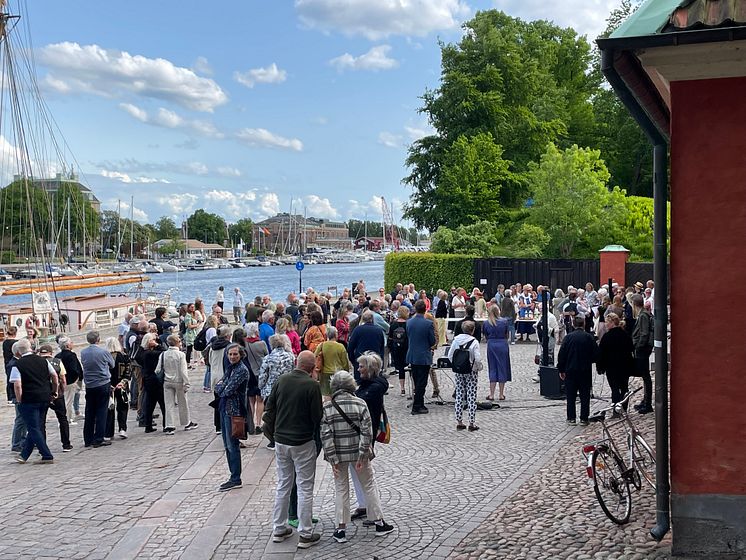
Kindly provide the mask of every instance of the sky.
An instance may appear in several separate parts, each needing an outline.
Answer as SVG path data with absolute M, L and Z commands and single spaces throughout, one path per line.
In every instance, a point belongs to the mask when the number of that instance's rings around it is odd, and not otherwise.
M 178 223 L 199 207 L 222 215 L 229 223 L 245 217 L 257 220 L 289 210 L 331 220 L 381 219 L 381 197 L 394 206 L 394 218 L 398 223 L 410 190 L 403 184 L 407 145 L 432 131 L 425 117 L 418 113 L 424 91 L 438 87 L 440 72 L 440 42 L 458 42 L 462 23 L 480 10 L 496 8 L 526 20 L 545 18 L 594 38 L 603 30 L 605 19 L 617 0 L 214 0 L 210 2 L 187 0 L 11 0 L 11 7 L 22 6 L 32 42 L 39 87 L 85 182 L 102 202 L 103 209 L 121 208 L 126 214 L 133 195 L 135 220 L 149 223 L 168 215 Z

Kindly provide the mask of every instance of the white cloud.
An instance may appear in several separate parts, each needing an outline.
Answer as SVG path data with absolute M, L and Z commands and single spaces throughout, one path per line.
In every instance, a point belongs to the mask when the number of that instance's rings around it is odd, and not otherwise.
M 211 112 L 217 107 L 227 102 L 228 97 L 214 80 L 198 76 L 193 70 L 177 66 L 163 58 L 150 58 L 112 49 L 105 49 L 97 45 L 80 45 L 71 41 L 49 45 L 39 50 L 39 61 L 50 70 L 44 81 L 48 86 L 61 93 L 89 93 L 109 97 L 118 97 L 129 94 L 169 101 L 195 111 Z
M 329 121 L 327 117 L 321 116 L 319 116 L 312 119 L 311 118 L 311 122 L 318 125 L 323 126 L 327 125 Z
M 199 198 L 198 196 L 190 193 L 176 193 L 160 197 L 157 200 L 160 205 L 166 207 L 170 211 L 171 215 L 188 214 L 192 213 Z
M 336 30 L 348 35 L 361 35 L 373 41 L 393 35 L 416 36 L 424 36 L 434 31 L 456 28 L 462 20 L 470 14 L 470 9 L 464 0 L 295 0 L 295 6 L 301 20 L 306 26 L 326 32 Z
M 368 70 L 375 71 L 392 69 L 398 67 L 398 61 L 386 55 L 392 48 L 388 45 L 380 45 L 371 48 L 368 52 L 357 57 L 347 53 L 330 60 L 329 64 L 334 67 L 340 72 L 347 70 Z
M 143 176 L 133 177 L 128 174 L 117 171 L 112 171 L 104 169 L 100 172 L 101 176 L 117 180 L 123 183 L 134 183 L 141 184 L 160 183 L 169 184 L 167 180 Z
M 174 129 L 183 129 L 195 132 L 205 137 L 222 139 L 226 136 L 212 123 L 208 121 L 187 119 L 175 112 L 164 108 L 159 108 L 155 114 L 150 114 L 141 108 L 129 103 L 121 103 L 120 108 L 141 122 L 165 128 Z
M 303 143 L 298 139 L 289 139 L 271 132 L 262 128 L 245 128 L 238 131 L 234 136 L 239 140 L 251 146 L 258 147 L 263 147 L 287 149 L 297 151 L 303 151 Z
M 273 193 L 268 193 L 261 195 L 259 201 L 259 208 L 262 215 L 266 217 L 270 217 L 275 215 L 280 212 L 280 207 L 279 198 L 277 194 Z
M 236 178 L 241 177 L 242 174 L 241 171 L 233 167 L 227 166 L 222 166 L 217 168 L 218 175 L 225 177 L 232 177 Z
M 352 199 L 348 201 L 347 211 L 349 216 L 357 218 L 365 218 L 367 215 L 367 219 L 373 221 L 377 221 L 381 219 L 382 215 L 382 197 L 378 196 L 372 196 L 368 202 L 362 202 Z
M 390 148 L 398 148 L 402 147 L 403 137 L 386 131 L 382 131 L 384 132 L 379 133 L 378 142 L 383 145 Z
M 138 120 L 142 122 L 148 122 L 148 115 L 146 111 L 132 104 L 128 103 L 121 103 L 120 107 L 133 117 Z
M 203 176 L 209 174 L 209 168 L 203 163 L 198 161 L 186 162 L 142 162 L 132 158 L 116 161 L 104 161 L 96 164 L 99 168 L 104 169 L 110 172 L 114 171 L 128 174 L 148 172 L 149 173 L 157 172 L 184 175 L 194 175 Z
M 275 62 L 265 68 L 258 68 L 249 70 L 243 73 L 237 71 L 232 75 L 236 81 L 249 88 L 253 88 L 257 84 L 277 84 L 286 81 L 287 77 L 287 72 L 278 68 Z
M 130 204 L 124 201 L 114 199 L 110 199 L 102 203 L 102 209 L 105 210 L 117 211 L 119 209 L 121 212 L 121 216 L 129 218 L 131 214 L 135 221 L 142 223 L 148 223 L 149 219 L 148 214 L 143 210 L 134 205 L 132 212 L 130 212 Z
M 206 57 L 202 56 L 198 56 L 191 68 L 197 73 L 206 75 L 211 76 L 213 73 L 212 67 Z
M 303 198 L 303 201 L 308 210 L 308 214 L 314 217 L 326 219 L 335 219 L 341 215 L 332 205 L 328 198 L 322 198 L 316 195 L 308 195 Z
M 539 19 L 551 20 L 563 27 L 572 27 L 581 35 L 586 34 L 590 40 L 595 39 L 606 27 L 605 21 L 612 9 L 617 8 L 619 4 L 618 0 L 565 0 L 561 2 L 546 2 L 546 0 L 493 0 L 494 7 L 504 11 L 514 17 L 518 17 L 528 21 Z
M 420 126 L 405 126 L 404 128 L 411 142 L 416 141 L 424 137 L 436 134 L 436 130 L 428 124 L 425 124 Z

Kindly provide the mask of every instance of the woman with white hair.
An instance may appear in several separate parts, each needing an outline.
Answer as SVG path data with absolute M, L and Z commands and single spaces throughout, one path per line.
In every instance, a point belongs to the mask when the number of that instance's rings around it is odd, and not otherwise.
M 264 359 L 259 370 L 259 378 L 258 385 L 263 401 L 257 401 L 257 409 L 260 410 L 259 416 L 260 420 L 264 410 L 264 404 L 271 393 L 272 387 L 280 376 L 293 370 L 295 360 L 293 355 L 289 338 L 285 335 L 280 335 L 274 334 L 269 339 L 269 343 L 272 350 Z M 270 449 L 274 448 L 274 443 L 272 440 L 268 446 Z
M 105 437 L 110 439 L 113 438 L 115 431 L 115 410 L 116 412 L 116 423 L 119 429 L 119 437 L 123 439 L 127 439 L 127 419 L 129 407 L 128 396 L 129 379 L 127 377 L 127 366 L 129 362 L 129 358 L 124 352 L 118 338 L 114 337 L 107 337 L 104 342 L 105 349 L 110 352 L 115 363 L 114 367 L 109 369 L 111 377 L 110 381 L 114 395 L 115 403 L 115 409 L 108 409 L 105 433 Z
M 172 334 L 167 337 L 168 350 L 162 353 L 160 359 L 160 366 L 164 373 L 164 382 L 163 386 L 166 411 L 164 433 L 168 435 L 174 435 L 176 430 L 175 423 L 177 412 L 181 424 L 187 432 L 196 428 L 197 424 L 191 421 L 190 411 L 187 396 L 190 387 L 187 364 L 185 355 L 180 349 L 181 340 L 178 334 Z
M 330 383 L 333 394 L 332 399 L 324 404 L 321 428 L 321 436 L 325 459 L 332 466 L 335 482 L 335 516 L 337 527 L 332 538 L 341 543 L 346 542 L 346 524 L 351 521 L 350 510 L 349 469 L 353 465 L 358 475 L 365 498 L 369 519 L 374 520 L 376 535 L 381 536 L 392 532 L 395 528 L 384 521 L 378 491 L 370 461 L 373 456 L 372 444 L 373 434 L 370 413 L 364 400 L 354 395 L 356 388 L 354 377 L 348 372 L 340 371 L 333 376 Z
M 263 401 L 259 385 L 259 374 L 264 358 L 269 354 L 266 344 L 259 338 L 259 324 L 256 322 L 249 322 L 245 324 L 246 335 L 244 341 L 245 348 L 249 365 L 249 377 L 247 387 L 247 395 L 254 417 L 255 435 L 261 434 L 261 419 L 263 412 Z

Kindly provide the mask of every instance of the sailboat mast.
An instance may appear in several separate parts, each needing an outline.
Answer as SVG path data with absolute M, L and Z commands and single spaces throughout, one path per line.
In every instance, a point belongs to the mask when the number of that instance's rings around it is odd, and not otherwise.
M 116 253 L 115 257 L 117 261 L 119 261 L 120 255 L 122 238 L 121 235 L 121 200 L 118 200 L 118 208 L 117 212 L 118 216 L 117 231 L 116 243 L 117 241 Z
M 130 212 L 131 227 L 130 230 L 130 260 L 134 260 L 134 196 L 131 197 Z
M 68 196 L 67 203 L 67 262 L 70 263 L 72 255 L 71 246 L 71 218 L 70 203 L 70 199 Z

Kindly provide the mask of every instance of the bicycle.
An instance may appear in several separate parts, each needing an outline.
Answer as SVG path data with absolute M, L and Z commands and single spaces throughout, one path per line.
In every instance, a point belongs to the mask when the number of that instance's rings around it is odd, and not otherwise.
M 595 494 L 603 511 L 610 520 L 621 526 L 629 521 L 632 507 L 631 485 L 636 491 L 641 491 L 643 479 L 655 490 L 655 454 L 633 423 L 625 408 L 632 395 L 641 389 L 633 391 L 628 392 L 621 401 L 607 408 L 598 411 L 589 418 L 589 422 L 601 422 L 604 438 L 595 443 L 583 445 L 583 453 L 586 459 L 586 472 L 588 477 L 593 480 Z M 627 462 L 625 462 L 609 429 L 622 424 L 626 432 L 627 448 Z M 607 422 L 606 415 L 610 410 L 614 413 L 611 419 L 619 421 Z

